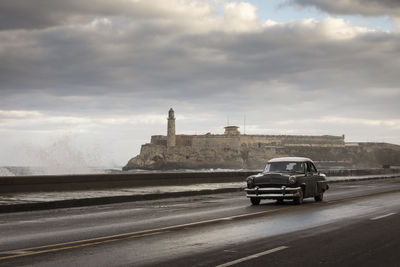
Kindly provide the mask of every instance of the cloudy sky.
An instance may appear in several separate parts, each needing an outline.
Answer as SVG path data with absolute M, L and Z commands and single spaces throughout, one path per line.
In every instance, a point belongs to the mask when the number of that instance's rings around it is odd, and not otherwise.
M 50 160 L 69 160 L 73 158 L 91 165 L 123 165 L 140 150 L 140 145 L 149 141 L 151 135 L 166 134 L 166 118 L 169 107 L 175 108 L 177 133 L 188 134 L 223 133 L 223 127 L 228 123 L 240 126 L 241 132 L 246 117 L 246 134 L 346 135 L 346 141 L 374 141 L 400 144 L 400 2 L 396 0 L 255 0 L 251 1 L 183 0 L 93 0 L 89 1 L 71 0 L 0 0 L 0 166 L 43 164 Z

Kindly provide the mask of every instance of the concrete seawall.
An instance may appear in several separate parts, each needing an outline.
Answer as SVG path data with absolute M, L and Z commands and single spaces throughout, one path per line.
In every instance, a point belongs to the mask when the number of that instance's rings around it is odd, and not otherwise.
M 229 172 L 194 172 L 176 173 L 172 172 L 160 173 L 132 173 L 110 174 L 71 175 L 22 176 L 16 176 L 0 177 L 0 193 L 40 192 L 65 191 L 93 190 L 119 188 L 154 186 L 165 186 L 183 185 L 211 183 L 243 182 L 247 176 L 258 173 L 260 171 L 233 171 Z M 351 170 L 321 170 L 328 176 L 350 176 L 365 175 L 388 174 L 400 173 L 400 169 L 363 169 Z
M 0 193 L 34 192 L 65 191 L 74 191 L 96 189 L 104 189 L 134 187 L 173 185 L 184 185 L 204 183 L 214 183 L 237 182 L 241 182 L 248 176 L 257 173 L 257 171 L 240 171 L 236 172 L 198 172 L 176 173 L 135 173 L 107 174 L 70 175 L 57 175 L 35 176 L 18 176 L 0 177 Z

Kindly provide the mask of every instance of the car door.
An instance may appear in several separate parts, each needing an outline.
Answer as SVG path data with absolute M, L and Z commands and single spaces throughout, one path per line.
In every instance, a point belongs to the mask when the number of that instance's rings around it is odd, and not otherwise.
M 316 169 L 312 162 L 307 162 L 306 182 L 306 197 L 311 197 L 315 195 L 316 186 L 316 182 L 317 176 L 318 174 Z
M 316 194 L 320 194 L 324 188 L 325 189 L 326 189 L 326 183 L 325 179 L 317 169 L 315 168 L 315 173 L 316 171 L 315 178 Z M 313 166 L 315 167 L 315 165 Z M 325 186 L 323 186 L 324 184 Z

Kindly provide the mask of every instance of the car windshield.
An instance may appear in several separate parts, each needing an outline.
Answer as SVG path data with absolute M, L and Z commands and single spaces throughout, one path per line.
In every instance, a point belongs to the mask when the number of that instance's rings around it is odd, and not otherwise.
M 282 172 L 301 173 L 305 173 L 305 166 L 304 162 L 272 162 L 267 164 L 264 170 L 264 172 Z

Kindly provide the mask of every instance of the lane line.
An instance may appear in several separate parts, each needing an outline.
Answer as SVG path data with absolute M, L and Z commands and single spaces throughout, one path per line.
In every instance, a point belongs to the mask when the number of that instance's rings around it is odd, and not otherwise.
M 63 247 L 46 249 L 38 251 L 26 251 L 21 254 L 0 257 L 0 260 L 2 260 L 14 258 L 40 254 L 44 253 L 53 252 L 70 249 L 82 247 L 92 246 L 102 244 L 119 241 L 129 239 L 147 236 L 158 235 L 156 234 L 160 234 L 163 232 L 154 232 L 156 233 L 152 233 L 139 235 L 125 237 L 110 239 L 102 241 L 99 241 L 84 243 L 77 245 L 65 246 Z
M 242 258 L 226 263 L 216 266 L 217 267 L 226 267 L 238 264 L 239 263 L 260 257 L 266 255 L 282 250 L 289 248 L 288 246 L 282 246 L 272 249 L 259 253 L 255 254 Z
M 205 225 L 205 224 L 228 221 L 272 213 L 275 213 L 283 210 L 294 209 L 298 209 L 300 206 L 290 206 L 281 208 L 273 210 L 262 211 L 220 218 L 201 221 L 164 227 L 119 234 L 99 237 L 67 242 L 46 245 L 28 248 L 19 249 L 8 251 L 0 251 L 0 261 L 1 260 L 44 253 L 69 249 L 106 243 L 113 242 L 120 240 L 145 236 L 149 236 L 155 234 L 159 234 L 167 232 L 171 230 L 175 230 L 193 226 Z M 317 205 L 332 204 L 373 196 L 383 194 L 399 192 L 400 190 L 398 189 L 376 193 L 368 195 L 364 195 L 334 200 L 326 202 L 310 203 L 310 205 Z M 22 250 L 28 252 L 20 254 Z M 2 257 L 1 255 L 8 255 Z
M 376 217 L 369 219 L 371 220 L 377 220 L 391 216 L 397 214 L 395 213 L 390 213 L 388 214 L 383 215 Z
M 120 234 L 100 237 L 68 242 L 47 245 L 28 248 L 0 252 L 0 261 L 1 260 L 32 255 L 75 248 L 106 243 L 113 242 L 120 240 L 145 236 L 167 232 L 171 230 L 175 230 L 184 228 L 192 226 L 196 226 L 201 225 L 218 222 L 230 221 L 232 220 L 250 217 L 272 213 L 288 209 L 292 209 L 295 207 L 286 207 L 277 209 L 238 215 L 208 220 L 165 227 Z M 15 254 L 21 251 L 27 251 L 27 253 L 20 254 L 9 256 L 9 254 Z M 1 255 L 8 255 L 2 257 Z

